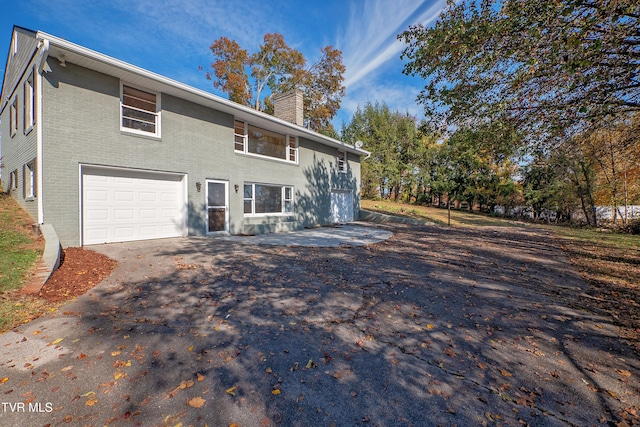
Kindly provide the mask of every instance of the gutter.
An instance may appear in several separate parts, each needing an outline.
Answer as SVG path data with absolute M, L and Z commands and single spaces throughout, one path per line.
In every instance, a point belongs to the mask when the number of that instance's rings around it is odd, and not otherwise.
M 36 136 L 37 150 L 36 159 L 37 181 L 36 185 L 37 191 L 38 224 L 44 224 L 43 175 L 43 94 L 43 72 L 46 72 L 46 61 L 50 46 L 49 41 L 45 39 L 40 41 L 38 48 L 38 55 L 36 59 L 37 72 L 36 91 L 36 103 L 37 107 L 36 116 Z

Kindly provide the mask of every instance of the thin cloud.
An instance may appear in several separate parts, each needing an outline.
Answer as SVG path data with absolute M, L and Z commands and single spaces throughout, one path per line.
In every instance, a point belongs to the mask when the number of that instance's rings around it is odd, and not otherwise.
M 374 0 L 361 3 L 352 2 L 347 29 L 338 36 L 338 46 L 343 52 L 346 67 L 345 84 L 348 93 L 342 101 L 341 110 L 334 124 L 348 122 L 359 106 L 363 107 L 367 102 L 383 102 L 392 109 L 421 118 L 423 110 L 415 101 L 421 84 L 411 77 L 403 76 L 400 55 L 404 45 L 397 39 L 397 35 L 407 29 L 409 25 L 420 23 L 427 25 L 433 24 L 445 6 L 447 0 L 435 0 L 431 2 L 416 0 L 406 0 L 396 3 L 391 8 L 385 0 Z
M 345 83 L 348 89 L 359 84 L 391 60 L 398 57 L 404 45 L 396 39 L 397 35 L 406 29 L 408 25 L 418 23 L 429 25 L 438 17 L 445 4 L 445 0 L 439 0 L 430 5 L 420 0 L 411 0 L 395 3 L 391 8 L 385 0 L 376 0 L 357 4 L 351 8 L 348 28 L 340 38 L 339 43 L 343 51 L 347 68 Z

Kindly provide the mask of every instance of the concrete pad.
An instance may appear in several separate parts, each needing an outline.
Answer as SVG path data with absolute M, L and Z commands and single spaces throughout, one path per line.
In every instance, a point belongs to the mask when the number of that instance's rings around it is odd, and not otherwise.
M 378 228 L 357 224 L 348 224 L 329 227 L 324 227 L 279 233 L 264 234 L 252 236 L 229 236 L 219 237 L 219 239 L 254 245 L 265 245 L 311 247 L 363 246 L 378 243 L 392 237 L 393 233 L 389 231 Z

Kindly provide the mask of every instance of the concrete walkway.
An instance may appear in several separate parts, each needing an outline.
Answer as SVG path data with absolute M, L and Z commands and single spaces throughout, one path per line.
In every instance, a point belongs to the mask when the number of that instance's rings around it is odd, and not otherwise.
M 345 225 L 338 225 L 330 227 L 323 227 L 287 232 L 256 235 L 254 236 L 222 236 L 215 238 L 217 239 L 253 245 L 262 245 L 315 247 L 363 246 L 381 242 L 392 237 L 393 233 L 387 230 L 366 225 L 359 223 L 353 223 Z

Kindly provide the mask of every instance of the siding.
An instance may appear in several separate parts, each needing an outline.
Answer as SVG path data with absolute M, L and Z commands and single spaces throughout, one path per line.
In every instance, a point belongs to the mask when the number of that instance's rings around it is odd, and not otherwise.
M 25 97 L 24 82 L 33 69 L 32 59 L 35 48 L 35 40 L 31 38 L 19 28 L 14 34 L 18 39 L 19 52 L 13 57 L 10 48 L 8 65 L 3 86 L 3 94 L 6 89 L 6 94 L 3 98 L 5 107 L 0 117 L 0 136 L 2 143 L 2 154 L 4 166 L 2 173 L 3 186 L 8 190 L 10 175 L 12 171 L 17 170 L 18 174 L 18 188 L 11 191 L 12 195 L 29 215 L 36 224 L 38 220 L 37 193 L 35 198 L 24 198 L 25 190 L 25 165 L 35 159 L 37 154 L 37 130 L 35 126 L 27 131 L 24 127 L 24 101 Z M 18 118 L 16 134 L 12 137 L 10 133 L 10 104 L 17 99 Z M 34 94 L 36 90 L 37 79 L 34 71 Z M 5 96 L 9 96 L 8 102 Z
M 37 44 L 34 33 L 28 30 L 17 27 L 14 27 L 14 31 L 12 35 L 11 43 L 9 48 L 2 89 L 2 96 L 0 108 L 3 112 L 7 105 L 7 97 L 12 97 L 16 89 L 19 89 L 19 85 L 24 78 L 23 74 L 31 61 L 36 50 Z M 16 37 L 18 44 L 18 51 L 14 56 L 13 51 L 13 44 Z

